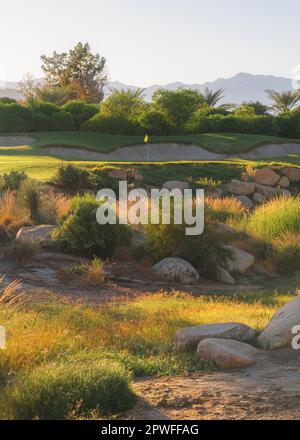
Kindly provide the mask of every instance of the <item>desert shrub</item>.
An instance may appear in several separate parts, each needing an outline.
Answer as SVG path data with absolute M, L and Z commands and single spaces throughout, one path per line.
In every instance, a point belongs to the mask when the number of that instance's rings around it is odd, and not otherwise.
M 248 228 L 249 232 L 263 240 L 270 241 L 279 238 L 286 233 L 300 233 L 300 200 L 297 198 L 290 198 L 283 197 L 279 198 L 276 198 L 257 208 L 249 219 Z
M 17 207 L 16 200 L 15 196 L 13 192 L 9 190 L 7 190 L 0 198 L 0 224 L 5 225 L 9 224 L 10 223 L 15 219 L 16 215 Z
M 11 190 L 13 191 L 19 189 L 19 188 L 21 184 L 27 177 L 27 176 L 22 170 L 21 172 L 17 171 L 12 171 L 8 173 L 6 173 L 2 176 L 1 189 L 4 190 Z
M 87 121 L 93 117 L 98 113 L 99 113 L 99 108 L 97 105 L 93 104 L 87 104 L 86 102 L 82 101 L 75 100 L 67 103 L 62 107 L 63 110 L 71 114 L 73 118 L 76 130 L 79 130 L 82 124 Z
M 142 133 L 143 131 L 137 121 L 121 116 L 115 116 L 98 114 L 86 122 L 82 126 L 82 130 L 85 131 L 104 133 L 108 134 L 131 135 Z
M 62 111 L 54 113 L 51 117 L 51 130 L 56 131 L 73 131 L 74 129 L 74 121 L 71 113 L 70 113 L 63 111 Z
M 129 244 L 131 240 L 131 232 L 127 225 L 111 225 L 110 224 L 102 225 L 98 224 L 96 217 L 97 210 L 99 207 L 99 202 L 90 194 L 81 197 L 77 196 L 72 199 L 70 205 L 70 211 L 67 217 L 60 227 L 54 232 L 53 237 L 55 243 L 58 248 L 64 251 L 80 255 L 91 257 L 97 256 L 106 258 L 112 256 L 116 247 L 123 245 Z
M 32 260 L 32 259 L 36 254 L 39 248 L 38 244 L 31 241 L 16 240 L 5 248 L 5 258 L 10 261 L 18 265 L 21 265 L 28 262 Z
M 106 274 L 105 271 L 104 267 L 104 263 L 101 259 L 97 258 L 94 258 L 92 262 L 88 264 L 86 272 L 85 277 L 84 276 L 87 285 L 93 287 L 95 287 L 99 285 L 105 281 Z
M 211 215 L 214 220 L 218 222 L 225 222 L 231 219 L 239 219 L 246 212 L 245 208 L 240 201 L 232 197 L 217 198 L 219 199 L 207 197 L 205 201 L 207 206 L 210 210 Z
M 157 135 L 166 135 L 170 134 L 174 132 L 174 128 L 171 124 L 167 119 L 164 113 L 159 111 L 151 110 L 146 112 L 139 118 L 139 122 L 144 131 L 150 134 Z
M 43 203 L 42 196 L 43 186 L 39 181 L 31 179 L 25 179 L 21 184 L 19 189 L 17 198 L 20 209 L 27 213 L 29 218 L 32 222 L 37 223 L 41 220 L 41 211 Z
M 54 181 L 55 185 L 69 193 L 75 193 L 81 189 L 86 189 L 90 187 L 89 173 L 88 171 L 70 164 L 60 166 L 56 173 L 54 177 Z
M 0 132 L 5 133 L 9 133 L 13 132 L 14 133 L 27 132 L 31 131 L 32 127 L 32 115 L 31 111 L 27 108 L 18 104 L 0 104 Z
M 223 238 L 220 234 L 216 234 L 212 219 L 207 211 L 205 218 L 205 227 L 203 235 L 193 236 L 186 235 L 186 225 L 183 221 L 183 225 L 174 225 L 174 216 L 171 216 L 171 224 L 167 225 L 160 224 L 156 225 L 149 224 L 144 226 L 145 240 L 145 252 L 156 261 L 169 257 L 175 257 L 182 258 L 189 262 L 204 276 L 215 277 L 218 265 L 223 265 L 230 254 L 224 247 L 224 243 Z
M 294 272 L 299 270 L 300 264 L 300 235 L 291 233 L 286 233 L 281 237 L 276 240 L 272 243 L 272 249 L 270 253 L 274 266 L 277 272 L 284 275 L 288 275 Z
M 222 182 L 220 181 L 215 180 L 211 178 L 203 177 L 201 177 L 197 179 L 189 178 L 188 181 L 190 182 L 190 186 L 193 188 L 198 189 L 203 189 L 207 191 L 215 190 L 216 189 L 220 186 Z
M 57 420 L 85 416 L 91 412 L 96 411 L 98 415 L 106 415 L 119 413 L 132 407 L 135 402 L 135 396 L 130 386 L 131 375 L 119 364 L 112 362 L 103 362 L 91 364 L 45 364 L 23 374 L 6 392 L 5 399 L 7 418 L 26 420 L 36 419 Z

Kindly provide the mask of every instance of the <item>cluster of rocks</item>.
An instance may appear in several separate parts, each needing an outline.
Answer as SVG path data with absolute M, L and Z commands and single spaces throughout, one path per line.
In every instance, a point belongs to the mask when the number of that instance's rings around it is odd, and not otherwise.
M 253 209 L 255 205 L 259 205 L 276 196 L 281 196 L 290 197 L 291 193 L 288 189 L 292 181 L 293 183 L 300 182 L 300 169 L 289 167 L 282 169 L 275 167 L 267 167 L 256 171 L 251 175 L 244 173 L 242 175 L 241 180 L 232 180 L 228 187 L 228 193 L 232 195 L 236 198 L 248 209 Z
M 201 360 L 213 364 L 222 369 L 227 369 L 238 368 L 254 364 L 257 356 L 261 350 L 273 350 L 292 346 L 293 332 L 293 328 L 300 324 L 300 295 L 279 310 L 261 334 L 255 330 L 241 323 L 233 323 L 205 325 L 181 329 L 175 334 L 174 343 L 174 349 L 179 350 L 184 350 L 197 347 L 197 353 Z
M 113 179 L 123 181 L 132 180 L 136 182 L 142 182 L 143 180 L 143 176 L 138 170 L 132 169 L 118 168 L 112 170 L 108 172 L 108 176 Z
M 159 281 L 180 283 L 188 285 L 199 281 L 200 277 L 198 272 L 191 264 L 184 260 L 179 258 L 166 258 L 153 266 L 151 271 L 153 280 Z M 223 283 L 228 284 L 235 285 L 236 281 L 234 277 L 235 274 L 244 275 L 250 272 L 255 264 L 255 260 L 254 256 L 234 246 L 229 245 L 224 248 L 229 251 L 230 257 L 227 262 L 226 267 L 217 267 L 217 280 Z

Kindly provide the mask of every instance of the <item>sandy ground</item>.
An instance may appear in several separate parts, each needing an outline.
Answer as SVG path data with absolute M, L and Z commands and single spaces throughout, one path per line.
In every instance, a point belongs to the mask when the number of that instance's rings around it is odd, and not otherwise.
M 81 148 L 68 148 L 60 146 L 47 147 L 43 150 L 49 154 L 64 159 L 71 159 L 73 158 L 100 161 L 170 161 L 193 160 L 219 160 L 235 158 L 256 159 L 272 159 L 300 153 L 300 144 L 289 143 L 285 144 L 267 144 L 259 147 L 248 153 L 236 155 L 221 154 L 210 152 L 198 145 L 193 144 L 158 143 L 147 146 L 143 144 L 139 145 L 119 148 L 109 153 L 101 153 L 89 151 Z
M 225 372 L 194 373 L 179 377 L 161 378 L 147 378 L 136 381 L 134 387 L 140 397 L 137 406 L 131 411 L 121 417 L 123 419 L 135 419 L 158 420 L 166 419 L 177 420 L 244 420 L 277 419 L 300 420 L 300 353 L 291 349 L 285 349 L 272 352 L 260 352 L 255 365 L 239 370 L 233 370 Z
M 0 136 L 0 147 L 11 147 L 27 145 L 31 145 L 34 141 L 34 139 L 30 137 L 26 136 Z

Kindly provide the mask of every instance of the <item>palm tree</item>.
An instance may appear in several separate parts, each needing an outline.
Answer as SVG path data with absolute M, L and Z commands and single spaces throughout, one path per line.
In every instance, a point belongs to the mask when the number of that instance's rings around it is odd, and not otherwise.
M 300 100 L 300 89 L 293 91 L 277 92 L 274 90 L 266 90 L 267 93 L 269 97 L 273 102 L 272 106 L 270 108 L 274 110 L 277 114 L 283 113 L 291 110 L 295 107 Z
M 205 94 L 202 94 L 203 97 L 207 106 L 211 107 L 211 108 L 216 106 L 219 101 L 224 98 L 223 92 L 224 94 L 225 90 L 223 89 L 219 89 L 215 91 L 211 90 L 210 89 L 206 87 L 204 93 Z

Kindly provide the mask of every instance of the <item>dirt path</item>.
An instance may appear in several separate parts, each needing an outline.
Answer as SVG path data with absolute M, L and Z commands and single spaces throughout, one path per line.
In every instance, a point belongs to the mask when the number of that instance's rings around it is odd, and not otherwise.
M 274 352 L 263 352 L 258 356 L 256 365 L 244 369 L 225 372 L 195 373 L 180 377 L 138 380 L 135 384 L 136 391 L 141 396 L 136 407 L 121 418 L 128 419 L 140 419 L 207 420 L 242 419 L 300 419 L 300 353 L 291 349 L 285 349 Z
M 63 159 L 82 159 L 100 161 L 166 161 L 193 160 L 220 160 L 236 158 L 255 159 L 263 159 L 281 157 L 300 153 L 300 144 L 289 143 L 281 144 L 268 144 L 258 147 L 251 152 L 237 155 L 220 154 L 211 152 L 196 144 L 159 143 L 147 146 L 144 144 L 119 148 L 109 153 L 94 152 L 81 148 L 57 146 L 47 147 L 43 149 L 47 153 Z

